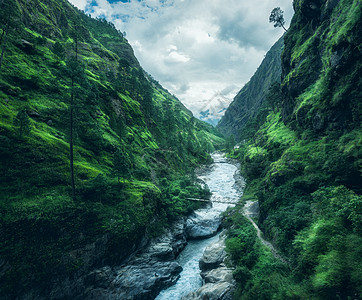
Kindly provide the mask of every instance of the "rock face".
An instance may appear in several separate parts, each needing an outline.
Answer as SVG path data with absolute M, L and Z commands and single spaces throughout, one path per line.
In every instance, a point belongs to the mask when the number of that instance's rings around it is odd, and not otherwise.
M 206 248 L 202 257 L 199 262 L 200 269 L 204 272 L 213 269 L 217 268 L 223 261 L 226 255 L 226 253 L 224 249 L 225 247 L 225 236 L 223 236 L 217 242 L 212 244 L 207 247 Z
M 109 266 L 102 269 L 97 270 L 89 275 L 90 282 L 92 285 L 83 297 L 78 298 L 80 299 L 135 299 L 140 299 L 150 300 L 154 299 L 161 289 L 172 285 L 178 278 L 182 268 L 178 263 L 167 261 L 160 261 L 153 259 L 148 259 L 143 257 L 134 261 L 132 265 L 128 265 L 124 267 L 111 269 Z
M 234 290 L 233 284 L 228 283 L 228 282 L 223 281 L 214 284 L 208 283 L 203 286 L 196 292 L 190 294 L 182 299 L 183 300 L 205 300 L 203 299 L 212 300 L 232 300 L 233 288 Z
M 93 271 L 86 276 L 85 281 L 86 291 L 74 299 L 87 299 L 91 300 L 100 299 L 112 299 L 143 300 L 154 299 L 161 290 L 175 283 L 178 277 L 183 268 L 174 260 L 179 253 L 187 244 L 185 232 L 185 218 L 175 223 L 171 229 L 166 232 L 163 236 L 153 241 L 147 248 L 127 262 L 127 265 L 115 267 L 107 266 Z
M 284 43 L 283 38 L 280 38 L 268 52 L 258 69 L 247 84 L 243 87 L 235 97 L 233 101 L 227 109 L 224 116 L 221 119 L 217 126 L 217 128 L 227 135 L 233 134 L 237 140 L 239 138 L 240 130 L 245 126 L 249 119 L 255 116 L 264 102 L 270 86 L 275 82 L 280 82 L 281 70 L 281 62 L 280 55 L 281 55 Z
M 222 266 L 220 267 L 212 270 L 204 274 L 204 277 L 205 283 L 215 283 L 223 281 L 232 282 L 233 282 L 233 279 L 232 270 L 224 266 Z
M 224 260 L 226 256 L 225 247 L 225 235 L 221 234 L 219 239 L 216 243 L 212 244 L 206 248 L 202 257 L 199 262 L 200 268 L 202 271 L 201 275 L 206 283 L 199 289 L 183 298 L 183 300 L 202 300 L 206 299 L 211 300 L 232 300 L 235 288 L 235 284 L 232 273 L 232 270 L 226 267 L 224 263 Z
M 198 212 L 194 212 L 191 217 L 187 220 L 186 231 L 187 235 L 189 239 L 201 239 L 210 237 L 215 235 L 219 228 L 221 223 L 221 216 L 217 213 L 208 213 L 208 210 L 202 211 Z
M 281 58 L 282 66 L 281 82 L 283 97 L 282 114 L 284 122 L 296 122 L 301 131 L 307 129 L 319 134 L 333 130 L 344 130 L 355 123 L 360 123 L 360 112 L 355 111 L 360 102 L 359 91 L 355 83 L 359 82 L 361 70 L 361 53 L 360 49 L 362 32 L 362 21 L 354 7 L 351 3 L 344 3 L 340 0 L 299 0 L 293 2 L 295 14 L 290 27 L 284 37 L 285 45 Z M 343 38 L 335 40 L 331 37 L 341 32 L 345 25 L 340 24 L 349 24 Z M 318 91 L 311 97 L 306 91 Z M 323 82 L 323 89 L 318 86 L 319 82 Z

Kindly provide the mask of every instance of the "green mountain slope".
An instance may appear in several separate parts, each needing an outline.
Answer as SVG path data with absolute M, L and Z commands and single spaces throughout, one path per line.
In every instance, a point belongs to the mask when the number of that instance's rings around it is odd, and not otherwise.
M 78 10 L 64 0 L 8 0 L 0 2 L 1 40 L 0 49 L 2 56 L 0 75 L 0 279 L 0 297 L 11 298 L 29 291 L 30 286 L 36 289 L 36 293 L 46 293 L 54 282 L 78 276 L 101 262 L 119 262 L 136 248 L 141 238 L 153 236 L 177 216 L 190 212 L 195 206 L 186 197 L 206 197 L 208 193 L 195 183 L 191 173 L 195 166 L 210 161 L 209 152 L 224 141 L 211 126 L 195 119 L 189 111 L 140 67 L 131 47 L 121 33 L 106 21 L 93 19 Z M 73 143 L 75 193 L 72 197 L 70 163 L 70 141 L 72 137 Z
M 219 130 L 227 135 L 233 134 L 236 139 L 239 140 L 246 137 L 244 132 L 247 124 L 251 124 L 259 112 L 261 107 L 266 104 L 266 96 L 270 87 L 273 83 L 280 82 L 281 70 L 281 62 L 280 57 L 284 44 L 283 38 L 280 38 L 267 53 L 260 66 L 250 80 L 239 92 L 234 99 L 217 125 Z
M 284 37 L 285 45 L 282 57 L 282 85 L 273 87 L 267 96 L 269 105 L 263 118 L 257 120 L 249 141 L 233 154 L 242 159 L 242 168 L 248 182 L 244 200 L 259 200 L 260 208 L 259 224 L 266 238 L 276 246 L 287 260 L 287 265 L 273 257 L 259 242 L 246 221 L 235 211 L 230 220 L 234 226 L 230 233 L 228 249 L 237 268 L 235 274 L 239 284 L 238 299 L 360 299 L 362 295 L 362 246 L 362 219 L 361 174 L 362 168 L 361 131 L 361 117 L 362 31 L 361 0 L 321 1 L 299 0 L 294 2 L 295 13 L 290 27 Z

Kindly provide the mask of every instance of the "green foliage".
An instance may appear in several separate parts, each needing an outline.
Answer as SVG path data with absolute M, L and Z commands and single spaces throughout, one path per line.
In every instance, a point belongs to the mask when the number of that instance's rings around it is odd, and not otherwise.
M 17 114 L 14 119 L 13 122 L 14 126 L 18 127 L 18 135 L 21 137 L 23 137 L 24 133 L 26 135 L 30 133 L 31 129 L 31 124 L 30 119 L 25 109 L 21 109 Z
M 361 59 L 357 49 L 361 41 L 355 36 L 361 34 L 361 8 L 355 1 L 345 0 L 339 2 L 332 10 L 329 5 L 322 6 L 319 12 L 323 17 L 319 21 L 311 16 L 307 18 L 303 17 L 304 10 L 309 10 L 303 1 L 299 1 L 300 6 L 294 22 L 285 37 L 286 45 L 283 55 L 284 68 L 286 72 L 282 86 L 289 99 L 283 105 L 284 111 L 297 120 L 299 126 L 317 131 L 334 130 L 338 127 L 348 127 L 353 128 L 353 124 L 360 123 L 355 111 L 361 112 L 356 96 L 360 94 L 360 77 L 356 74 L 361 72 Z M 326 122 L 326 118 L 330 120 L 335 118 L 335 122 Z M 325 119 L 318 119 L 323 115 Z M 344 112 L 338 115 L 340 111 Z
M 234 278 L 237 282 L 237 290 L 235 296 L 236 299 L 295 299 L 289 294 L 293 294 L 294 286 L 291 278 L 288 278 L 288 270 L 286 266 L 273 257 L 271 253 L 265 248 L 256 237 L 256 233 L 254 228 L 248 220 L 244 216 L 240 214 L 240 207 L 229 212 L 224 224 L 228 227 L 228 238 L 226 241 L 226 250 L 230 259 L 229 263 L 236 267 L 233 273 Z
M 15 27 L 9 31 L 4 58 L 6 65 L 0 72 L 0 242 L 0 257 L 12 267 L 1 274 L 0 294 L 21 297 L 25 290 L 37 287 L 46 294 L 53 276 L 64 277 L 87 273 L 96 262 L 106 259 L 111 263 L 118 263 L 128 255 L 146 234 L 153 236 L 160 234 L 169 221 L 188 213 L 199 205 L 186 198 L 204 198 L 209 195 L 190 174 L 192 169 L 211 160 L 209 152 L 223 144 L 224 140 L 213 128 L 195 119 L 189 111 L 141 68 L 123 34 L 105 20 L 95 20 L 77 10 L 66 1 L 49 0 L 46 4 L 38 0 L 30 1 L 0 1 L 15 6 L 23 17 L 13 18 Z M 69 165 L 70 112 L 71 107 L 73 111 L 74 165 L 76 196 L 71 200 Z M 103 243 L 102 237 L 107 237 L 102 256 L 88 262 L 77 254 L 93 243 Z M 4 33 L 5 19 L 0 17 L 0 34 Z
M 56 41 L 52 48 L 53 53 L 57 55 L 60 58 L 64 58 L 65 50 L 64 46 L 60 43 L 62 42 Z
M 274 82 L 270 87 L 267 95 L 266 98 L 267 105 L 273 109 L 273 111 L 280 110 L 283 98 L 283 97 L 280 84 L 279 82 Z
M 352 191 L 343 186 L 338 186 L 336 187 L 324 187 L 319 189 L 312 194 L 314 200 L 316 204 L 317 213 L 321 213 L 323 216 L 338 217 L 342 219 L 346 226 L 350 226 L 353 230 L 357 232 L 362 229 L 362 197 L 359 195 L 357 195 Z
M 129 174 L 128 173 L 128 164 L 126 163 L 126 159 L 124 151 L 119 148 L 118 148 L 114 154 L 113 155 L 113 173 L 116 175 L 118 183 L 121 176 Z
M 235 138 L 234 135 L 231 135 L 225 139 L 225 151 L 227 152 L 231 152 L 234 147 L 236 144 Z
M 308 1 L 301 0 L 294 3 L 296 11 L 290 28 L 284 36 L 285 46 L 282 57 L 283 75 L 281 85 L 271 85 L 265 106 L 260 108 L 254 115 L 260 114 L 260 121 L 250 119 L 243 129 L 245 141 L 234 155 L 240 156 L 243 174 L 249 182 L 244 197 L 259 201 L 260 213 L 258 224 L 267 239 L 290 260 L 290 269 L 277 263 L 256 244 L 247 246 L 257 253 L 256 261 L 252 267 L 240 259 L 243 254 L 246 238 L 239 238 L 231 233 L 227 248 L 236 265 L 235 276 L 239 284 L 236 299 L 358 299 L 362 297 L 361 222 L 361 137 L 360 106 L 357 99 L 361 92 L 360 77 L 356 74 L 361 72 L 360 40 L 361 28 L 361 6 L 355 1 L 345 0 L 334 3 L 322 3 L 313 10 Z M 233 214 L 240 214 L 238 207 Z M 267 114 L 263 118 L 263 108 Z
M 196 202 L 188 199 L 189 198 L 204 199 L 208 199 L 211 194 L 209 190 L 204 188 L 200 184 L 195 182 L 195 179 L 189 176 L 185 176 L 180 179 L 170 181 L 164 177 L 161 181 L 162 200 L 160 209 L 168 219 L 170 223 L 173 220 L 177 217 L 182 215 L 191 213 L 194 210 L 200 208 L 201 205 L 200 202 Z
M 274 23 L 274 27 L 282 27 L 286 32 L 285 26 L 284 28 L 285 21 L 283 15 L 284 12 L 279 8 L 281 7 L 277 7 L 273 9 L 269 17 L 269 21 L 270 23 Z

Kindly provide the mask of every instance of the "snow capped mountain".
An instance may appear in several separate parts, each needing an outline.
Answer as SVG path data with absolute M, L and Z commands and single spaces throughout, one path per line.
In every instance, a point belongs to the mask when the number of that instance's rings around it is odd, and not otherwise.
M 197 116 L 199 119 L 207 122 L 214 126 L 216 126 L 218 122 L 224 114 L 232 99 L 225 97 L 221 92 L 217 92 L 200 110 L 199 115 Z

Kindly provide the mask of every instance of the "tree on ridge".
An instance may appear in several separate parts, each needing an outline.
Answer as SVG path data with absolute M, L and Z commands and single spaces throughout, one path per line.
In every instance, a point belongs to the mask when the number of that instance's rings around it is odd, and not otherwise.
M 284 26 L 285 22 L 283 14 L 284 13 L 281 9 L 280 7 L 277 7 L 273 9 L 269 17 L 269 21 L 270 23 L 274 23 L 274 27 L 282 27 L 286 32 L 287 30 Z

